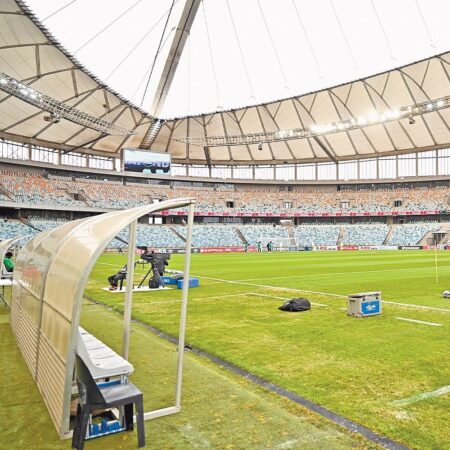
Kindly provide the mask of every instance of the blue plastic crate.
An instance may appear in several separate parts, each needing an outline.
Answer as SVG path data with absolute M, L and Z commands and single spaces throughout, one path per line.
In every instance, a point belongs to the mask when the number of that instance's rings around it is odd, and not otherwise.
M 177 285 L 177 284 L 179 280 L 172 278 L 174 277 L 168 276 L 163 276 L 161 277 L 165 285 Z
M 189 281 L 189 288 L 199 287 L 199 279 L 197 278 L 190 278 Z M 177 288 L 180 289 L 182 289 L 184 280 L 178 280 L 177 284 Z

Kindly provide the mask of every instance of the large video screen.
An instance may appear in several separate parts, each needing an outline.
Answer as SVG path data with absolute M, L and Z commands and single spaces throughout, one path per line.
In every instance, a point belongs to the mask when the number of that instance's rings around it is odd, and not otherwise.
M 170 154 L 152 152 L 144 150 L 128 149 L 124 149 L 124 171 L 149 173 L 156 174 L 170 174 L 171 162 Z

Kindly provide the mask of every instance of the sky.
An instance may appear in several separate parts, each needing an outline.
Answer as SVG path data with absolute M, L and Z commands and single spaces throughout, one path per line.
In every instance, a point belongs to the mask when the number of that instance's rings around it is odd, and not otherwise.
M 170 118 L 239 107 L 294 96 L 343 83 L 384 71 L 450 50 L 450 31 L 448 25 L 450 14 L 450 0 L 202 0 L 161 115 Z M 150 110 L 155 89 L 185 0 L 176 0 L 163 37 L 164 24 L 173 0 L 25 0 L 61 44 L 102 81 L 145 110 Z M 155 65 L 146 95 L 144 90 L 161 38 L 163 44 Z

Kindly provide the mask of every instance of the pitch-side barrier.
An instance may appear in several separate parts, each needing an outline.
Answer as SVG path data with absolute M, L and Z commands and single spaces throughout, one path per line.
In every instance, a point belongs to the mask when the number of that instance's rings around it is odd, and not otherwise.
M 430 245 L 405 245 L 401 246 L 385 245 L 314 245 L 312 246 L 300 246 L 278 247 L 274 247 L 272 251 L 277 252 L 320 251 L 371 251 L 375 250 L 382 251 L 407 250 L 450 250 L 450 245 L 440 245 L 436 246 Z M 192 248 L 192 253 L 206 254 L 223 253 L 253 253 L 258 252 L 258 247 L 250 246 L 246 248 L 243 246 L 234 246 L 230 247 L 200 247 Z M 158 253 L 181 254 L 185 254 L 185 248 L 151 248 Z M 260 252 L 268 253 L 264 247 Z M 117 251 L 117 249 L 109 249 L 110 252 Z

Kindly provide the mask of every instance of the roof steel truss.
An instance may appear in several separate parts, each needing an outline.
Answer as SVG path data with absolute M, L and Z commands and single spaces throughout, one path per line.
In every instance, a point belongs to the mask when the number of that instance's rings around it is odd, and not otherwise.
M 75 123 L 103 133 L 107 135 L 132 135 L 134 132 L 125 128 L 103 119 L 86 113 L 78 109 L 68 105 L 36 90 L 26 85 L 2 72 L 0 72 L 0 90 L 42 110 L 49 112 L 51 115 L 43 118 L 52 123 L 57 123 L 63 118 Z
M 379 124 L 396 121 L 402 118 L 407 118 L 412 124 L 415 116 L 420 116 L 435 111 L 439 112 L 440 110 L 450 108 L 450 96 L 447 97 L 406 106 L 394 111 L 389 111 L 385 113 L 381 113 L 374 111 L 366 117 L 354 118 L 321 125 L 315 124 L 308 128 L 301 128 L 273 131 L 264 131 L 255 133 L 236 135 L 211 136 L 199 137 L 176 137 L 175 140 L 193 145 L 213 147 L 231 146 L 288 141 L 338 133 L 364 128 Z

